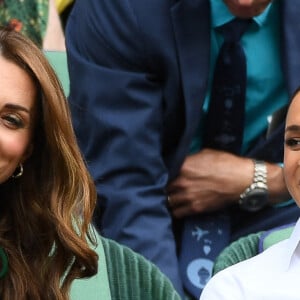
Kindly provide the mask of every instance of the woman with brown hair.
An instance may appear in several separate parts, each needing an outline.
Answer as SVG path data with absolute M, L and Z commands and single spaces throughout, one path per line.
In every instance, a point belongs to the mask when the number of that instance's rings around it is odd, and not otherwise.
M 72 127 L 68 105 L 59 81 L 44 55 L 33 42 L 14 30 L 0 29 L 0 211 L 0 300 L 43 299 L 144 299 L 179 299 L 170 283 L 154 266 L 128 249 L 108 240 L 102 238 L 93 231 L 91 221 L 96 199 L 95 188 L 78 148 Z
M 88 228 L 95 203 L 95 194 L 93 184 L 88 174 L 76 144 L 65 99 L 59 82 L 43 55 L 30 41 L 15 32 L 2 30 L 0 34 L 0 104 L 1 108 L 0 147 L 0 152 L 2 164 L 1 169 L 6 170 L 1 182 L 0 243 L 7 255 L 9 263 L 9 272 L 0 282 L 0 299 L 41 299 L 64 299 L 73 279 L 94 275 L 97 271 L 97 254 L 89 248 L 87 241 L 91 239 Z M 18 151 L 12 159 L 12 138 L 16 139 L 13 146 L 17 148 L 23 142 L 22 153 Z M 16 168 L 15 174 L 10 174 Z

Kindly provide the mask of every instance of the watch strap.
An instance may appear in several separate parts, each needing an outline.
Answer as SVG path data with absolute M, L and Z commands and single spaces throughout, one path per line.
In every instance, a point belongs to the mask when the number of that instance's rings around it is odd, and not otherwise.
M 267 193 L 268 189 L 267 182 L 267 169 L 266 165 L 264 161 L 257 160 L 253 160 L 254 164 L 254 170 L 253 181 L 250 186 L 246 188 L 244 192 L 240 195 L 240 203 L 246 196 L 247 198 L 248 193 L 254 189 L 257 188 L 265 189 Z

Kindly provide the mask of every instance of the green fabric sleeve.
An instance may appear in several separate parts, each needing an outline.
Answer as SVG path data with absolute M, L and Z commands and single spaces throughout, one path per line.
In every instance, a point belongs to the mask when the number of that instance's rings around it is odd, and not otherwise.
M 95 250 L 98 255 L 98 270 L 97 274 L 92 277 L 85 279 L 78 279 L 73 282 L 71 287 L 70 296 L 70 300 L 111 300 L 111 295 L 109 285 L 109 280 L 108 275 L 105 255 L 102 243 L 102 240 L 95 230 L 95 234 L 97 239 L 97 246 Z
M 217 258 L 214 264 L 213 275 L 220 271 L 228 267 L 246 259 L 250 258 L 258 253 L 265 250 L 271 246 L 285 239 L 289 238 L 294 228 L 294 224 L 290 224 L 290 225 L 283 228 L 278 228 L 268 231 L 264 231 L 257 233 L 251 234 L 247 236 L 243 237 L 236 241 L 232 243 L 227 247 L 223 250 Z
M 258 233 L 250 234 L 250 235 L 243 237 L 232 243 L 222 251 L 220 255 L 217 258 L 214 264 L 213 275 L 220 271 L 228 267 L 246 259 L 250 258 L 258 253 L 258 245 L 261 234 L 262 236 L 262 231 Z
M 102 238 L 102 241 L 105 253 L 112 299 L 113 300 L 180 300 L 180 296 L 176 292 L 168 278 L 160 272 L 158 268 L 140 255 L 134 252 L 128 248 L 120 245 L 113 241 L 108 239 Z

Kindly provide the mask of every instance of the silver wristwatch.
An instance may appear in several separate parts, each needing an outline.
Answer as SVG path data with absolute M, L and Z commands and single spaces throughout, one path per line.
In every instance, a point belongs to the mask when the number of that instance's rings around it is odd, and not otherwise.
M 240 196 L 239 203 L 240 207 L 244 210 L 254 212 L 259 210 L 266 206 L 268 202 L 268 197 L 267 174 L 267 168 L 265 162 L 257 160 L 254 160 L 254 173 L 253 180 L 252 184 L 248 187 L 246 189 Z

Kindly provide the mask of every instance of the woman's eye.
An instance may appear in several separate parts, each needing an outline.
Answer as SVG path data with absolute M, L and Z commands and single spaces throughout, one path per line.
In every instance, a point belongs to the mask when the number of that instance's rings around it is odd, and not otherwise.
M 15 115 L 4 115 L 6 116 L 2 116 L 2 118 L 7 126 L 8 126 L 12 128 L 23 128 L 24 126 L 24 124 L 21 118 Z
M 285 142 L 286 146 L 293 148 L 300 148 L 300 138 L 288 138 L 290 139 L 286 139 Z

